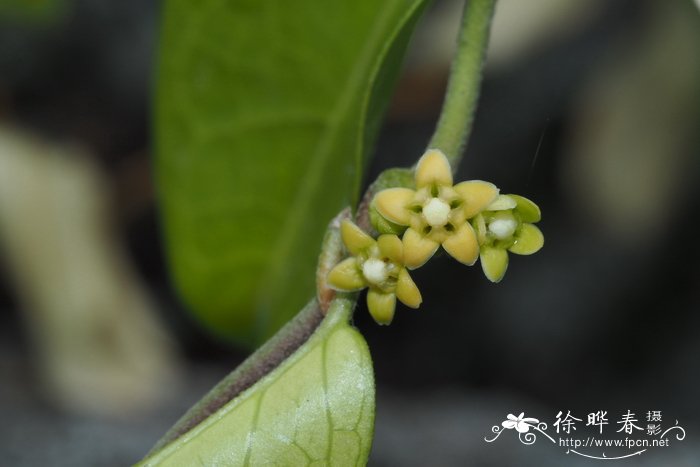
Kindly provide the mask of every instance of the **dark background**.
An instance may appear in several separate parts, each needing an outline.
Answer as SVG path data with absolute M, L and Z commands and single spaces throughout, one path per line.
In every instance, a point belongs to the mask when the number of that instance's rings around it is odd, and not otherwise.
M 491 51 L 472 137 L 457 179 L 484 179 L 537 201 L 543 212 L 544 250 L 531 257 L 514 257 L 502 284 L 489 284 L 478 267 L 464 268 L 444 255 L 413 274 L 425 300 L 418 312 L 399 306 L 394 325 L 378 328 L 361 305 L 354 317 L 373 354 L 377 384 L 377 419 L 370 465 L 580 465 L 598 462 L 575 456 L 541 438 L 532 446 L 523 446 L 509 431 L 491 445 L 483 440 L 510 413 L 523 413 L 551 424 L 561 409 L 584 419 L 589 412 L 607 409 L 612 433 L 622 413 L 632 409 L 644 427 L 646 411 L 662 410 L 664 428 L 679 422 L 688 437 L 624 461 L 625 465 L 700 465 L 700 405 L 697 401 L 700 351 L 700 293 L 698 212 L 700 205 L 700 12 L 691 1 L 518 1 L 502 0 L 496 12 Z M 83 396 L 50 369 L 63 354 L 38 337 L 56 327 L 31 308 L 52 308 L 32 299 L 34 276 L 21 272 L 22 259 L 9 233 L 0 239 L 0 457 L 11 466 L 125 465 L 139 460 L 174 421 L 210 387 L 245 358 L 246 352 L 215 341 L 194 323 L 180 304 L 168 278 L 151 175 L 150 102 L 159 4 L 153 1 L 78 0 L 40 20 L 0 11 L 0 129 L 46 147 L 77 148 L 105 201 L 97 217 L 110 229 L 104 236 L 126 286 L 166 332 L 158 363 L 170 369 L 138 388 L 115 385 L 90 389 L 106 407 L 75 405 Z M 459 9 L 458 1 L 437 3 L 419 26 L 367 180 L 386 167 L 410 165 L 425 147 L 439 112 Z M 0 226 L 16 220 L 0 202 Z M 0 174 L 7 169 L 0 145 Z M 6 196 L 5 206 L 21 202 Z M 107 353 L 99 366 L 110 365 Z M 579 434 L 590 434 L 581 422 Z

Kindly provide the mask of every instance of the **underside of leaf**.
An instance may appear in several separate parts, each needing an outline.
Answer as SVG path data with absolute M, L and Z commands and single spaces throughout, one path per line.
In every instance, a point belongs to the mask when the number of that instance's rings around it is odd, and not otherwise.
M 239 381 L 248 375 L 250 366 L 259 367 L 260 359 L 270 355 L 282 355 L 289 350 L 279 346 L 281 342 L 295 343 L 321 315 L 314 301 L 272 341 L 252 357 L 219 385 L 179 423 L 140 465 L 146 466 L 229 465 L 365 465 L 371 443 L 374 419 L 374 382 L 371 359 L 364 339 L 348 322 L 355 302 L 354 298 L 340 297 L 333 301 L 326 317 L 306 341 L 271 371 L 247 389 Z

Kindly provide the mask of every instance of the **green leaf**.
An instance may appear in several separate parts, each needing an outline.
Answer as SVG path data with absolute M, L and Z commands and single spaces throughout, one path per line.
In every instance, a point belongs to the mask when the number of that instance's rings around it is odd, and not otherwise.
M 185 301 L 204 324 L 222 336 L 250 346 L 263 341 L 288 321 L 314 291 L 314 268 L 327 222 L 343 207 L 357 200 L 364 165 L 392 87 L 412 28 L 427 0 L 341 0 L 323 3 L 316 0 L 238 0 L 210 1 L 166 0 L 156 107 L 157 153 L 157 177 L 161 197 L 165 232 L 174 278 Z
M 371 360 L 365 340 L 348 322 L 354 303 L 352 299 L 338 298 L 332 302 L 327 316 L 311 337 L 278 367 L 188 431 L 171 441 L 166 437 L 166 444 L 139 464 L 144 466 L 250 465 L 366 465 L 373 433 L 375 392 Z M 246 372 L 239 370 L 235 373 L 180 422 L 181 427 L 219 398 Z M 302 320 L 312 312 L 317 312 L 314 303 L 300 314 Z M 281 333 L 295 327 L 293 321 Z

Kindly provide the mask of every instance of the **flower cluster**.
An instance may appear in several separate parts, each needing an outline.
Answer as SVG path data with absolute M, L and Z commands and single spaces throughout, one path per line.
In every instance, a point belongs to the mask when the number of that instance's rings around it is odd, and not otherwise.
M 404 229 L 402 239 L 393 234 L 381 234 L 376 240 L 349 221 L 344 221 L 341 227 L 342 239 L 351 255 L 333 268 L 328 277 L 329 286 L 341 291 L 356 291 L 368 287 L 368 307 L 374 319 L 381 324 L 389 324 L 393 318 L 396 299 L 410 307 L 417 308 L 423 299 L 408 272 L 425 264 L 441 246 L 447 253 L 463 264 L 472 265 L 479 259 L 486 277 L 493 282 L 499 282 L 505 273 L 508 263 L 508 252 L 523 255 L 535 253 L 543 246 L 543 234 L 534 224 L 540 220 L 540 210 L 532 201 L 517 195 L 500 195 L 497 187 L 490 183 L 476 180 L 454 184 L 449 162 L 441 151 L 431 148 L 420 159 L 415 170 L 415 188 L 390 188 L 377 192 L 372 204 L 382 218 Z

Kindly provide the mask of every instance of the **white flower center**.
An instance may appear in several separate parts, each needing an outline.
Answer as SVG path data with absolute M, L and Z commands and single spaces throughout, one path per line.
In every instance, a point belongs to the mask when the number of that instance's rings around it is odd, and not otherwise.
M 432 198 L 424 207 L 422 212 L 427 222 L 433 227 L 445 226 L 449 218 L 450 206 L 439 198 Z
M 493 221 L 491 221 L 488 226 L 489 231 L 498 239 L 505 239 L 511 237 L 517 228 L 517 222 L 511 213 L 498 213 Z
M 364 276 L 367 281 L 375 285 L 378 285 L 385 281 L 388 277 L 388 273 L 387 266 L 384 262 L 375 258 L 371 258 L 364 262 L 362 267 L 362 271 Z

